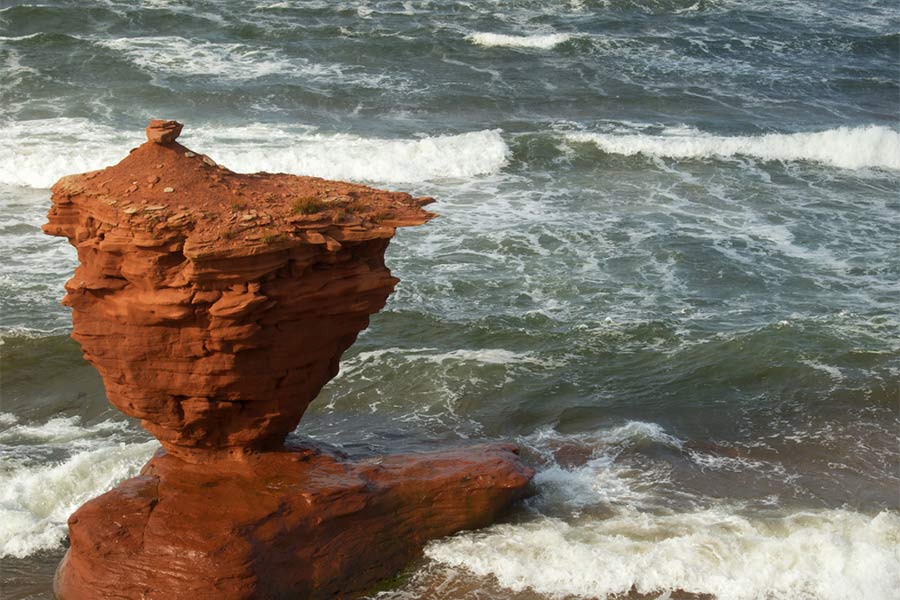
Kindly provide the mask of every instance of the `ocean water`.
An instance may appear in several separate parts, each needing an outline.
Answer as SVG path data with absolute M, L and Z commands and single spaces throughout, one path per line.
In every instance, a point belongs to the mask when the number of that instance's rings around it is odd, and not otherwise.
M 157 446 L 136 424 L 108 407 L 99 378 L 69 338 L 70 313 L 58 304 L 76 258 L 66 241 L 41 235 L 52 183 L 62 175 L 114 164 L 141 140 L 148 118 L 174 118 L 186 123 L 183 143 L 238 171 L 278 171 L 351 180 L 436 197 L 439 218 L 420 228 L 399 231 L 389 250 L 388 263 L 402 282 L 293 434 L 327 441 L 354 453 L 413 451 L 483 440 L 516 440 L 536 472 L 537 494 L 495 526 L 433 542 L 382 600 L 442 599 L 515 600 L 602 598 L 632 593 L 665 600 L 674 589 L 730 600 L 900 599 L 900 10 L 894 0 L 436 0 L 430 1 L 112 0 L 27 3 L 5 0 L 0 5 L 0 581 L 4 599 L 49 598 L 53 569 L 66 547 L 65 519 L 78 506 L 136 472 Z

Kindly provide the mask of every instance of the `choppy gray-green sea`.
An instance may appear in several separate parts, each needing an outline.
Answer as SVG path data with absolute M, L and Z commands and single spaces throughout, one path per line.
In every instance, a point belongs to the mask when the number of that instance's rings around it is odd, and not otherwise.
M 0 0 L 0 587 L 4 599 L 49 598 L 53 568 L 66 548 L 65 519 L 76 507 L 136 472 L 157 447 L 151 437 L 108 406 L 98 377 L 69 338 L 70 314 L 58 303 L 76 260 L 66 241 L 41 235 L 52 183 L 62 175 L 114 164 L 141 140 L 148 118 L 175 118 L 187 124 L 181 141 L 237 171 L 278 171 L 358 181 L 438 198 L 439 220 L 397 234 L 387 261 L 402 282 L 295 432 L 341 446 L 351 453 L 414 451 L 479 440 L 515 439 L 537 473 L 538 494 L 496 526 L 432 543 L 385 599 L 561 599 L 680 589 L 732 600 L 888 600 L 900 598 L 900 232 L 900 8 L 894 0 L 452 0 L 414 1 L 128 0 L 23 2 Z

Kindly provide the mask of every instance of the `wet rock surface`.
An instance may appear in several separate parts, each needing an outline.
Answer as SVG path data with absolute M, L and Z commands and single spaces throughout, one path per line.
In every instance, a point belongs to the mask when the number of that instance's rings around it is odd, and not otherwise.
M 311 446 L 258 454 L 243 462 L 230 461 L 211 470 L 208 465 L 189 464 L 162 452 L 153 458 L 139 475 L 80 508 L 69 520 L 71 548 L 58 574 L 57 585 L 61 598 L 187 598 L 212 600 L 222 598 L 336 598 L 352 596 L 401 569 L 429 539 L 488 524 L 519 495 L 532 474 L 518 462 L 511 446 L 476 446 L 462 450 L 349 461 Z

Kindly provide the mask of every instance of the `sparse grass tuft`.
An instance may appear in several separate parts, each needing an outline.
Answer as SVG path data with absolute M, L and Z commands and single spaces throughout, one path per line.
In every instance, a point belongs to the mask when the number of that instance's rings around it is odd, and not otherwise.
M 358 199 L 354 199 L 345 205 L 345 210 L 349 213 L 356 213 L 364 211 L 367 207 L 365 203 Z
M 371 216 L 371 220 L 375 223 L 380 223 L 386 220 L 390 219 L 394 217 L 394 212 L 387 210 L 380 210 Z
M 317 213 L 323 209 L 323 204 L 316 198 L 311 196 L 309 197 L 301 198 L 295 201 L 293 205 L 293 214 L 309 215 Z

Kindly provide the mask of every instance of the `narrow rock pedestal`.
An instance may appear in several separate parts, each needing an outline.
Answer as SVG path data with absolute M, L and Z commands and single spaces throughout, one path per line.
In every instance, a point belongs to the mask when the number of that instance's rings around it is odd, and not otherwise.
M 143 424 L 164 446 L 136 477 L 82 506 L 69 520 L 71 546 L 57 573 L 56 594 L 66 600 L 105 598 L 346 598 L 393 574 L 418 553 L 427 540 L 488 523 L 524 493 L 532 472 L 520 463 L 511 445 L 480 446 L 443 452 L 352 461 L 315 446 L 284 448 L 284 440 L 325 383 L 337 374 L 340 358 L 398 283 L 384 264 L 384 253 L 396 227 L 422 224 L 433 216 L 421 208 L 432 200 L 315 178 L 265 174 L 238 175 L 175 142 L 183 126 L 173 121 L 152 121 L 147 141 L 114 167 L 61 179 L 54 187 L 46 234 L 65 236 L 78 249 L 79 264 L 63 302 L 73 309 L 73 336 L 102 377 L 111 403 Z

